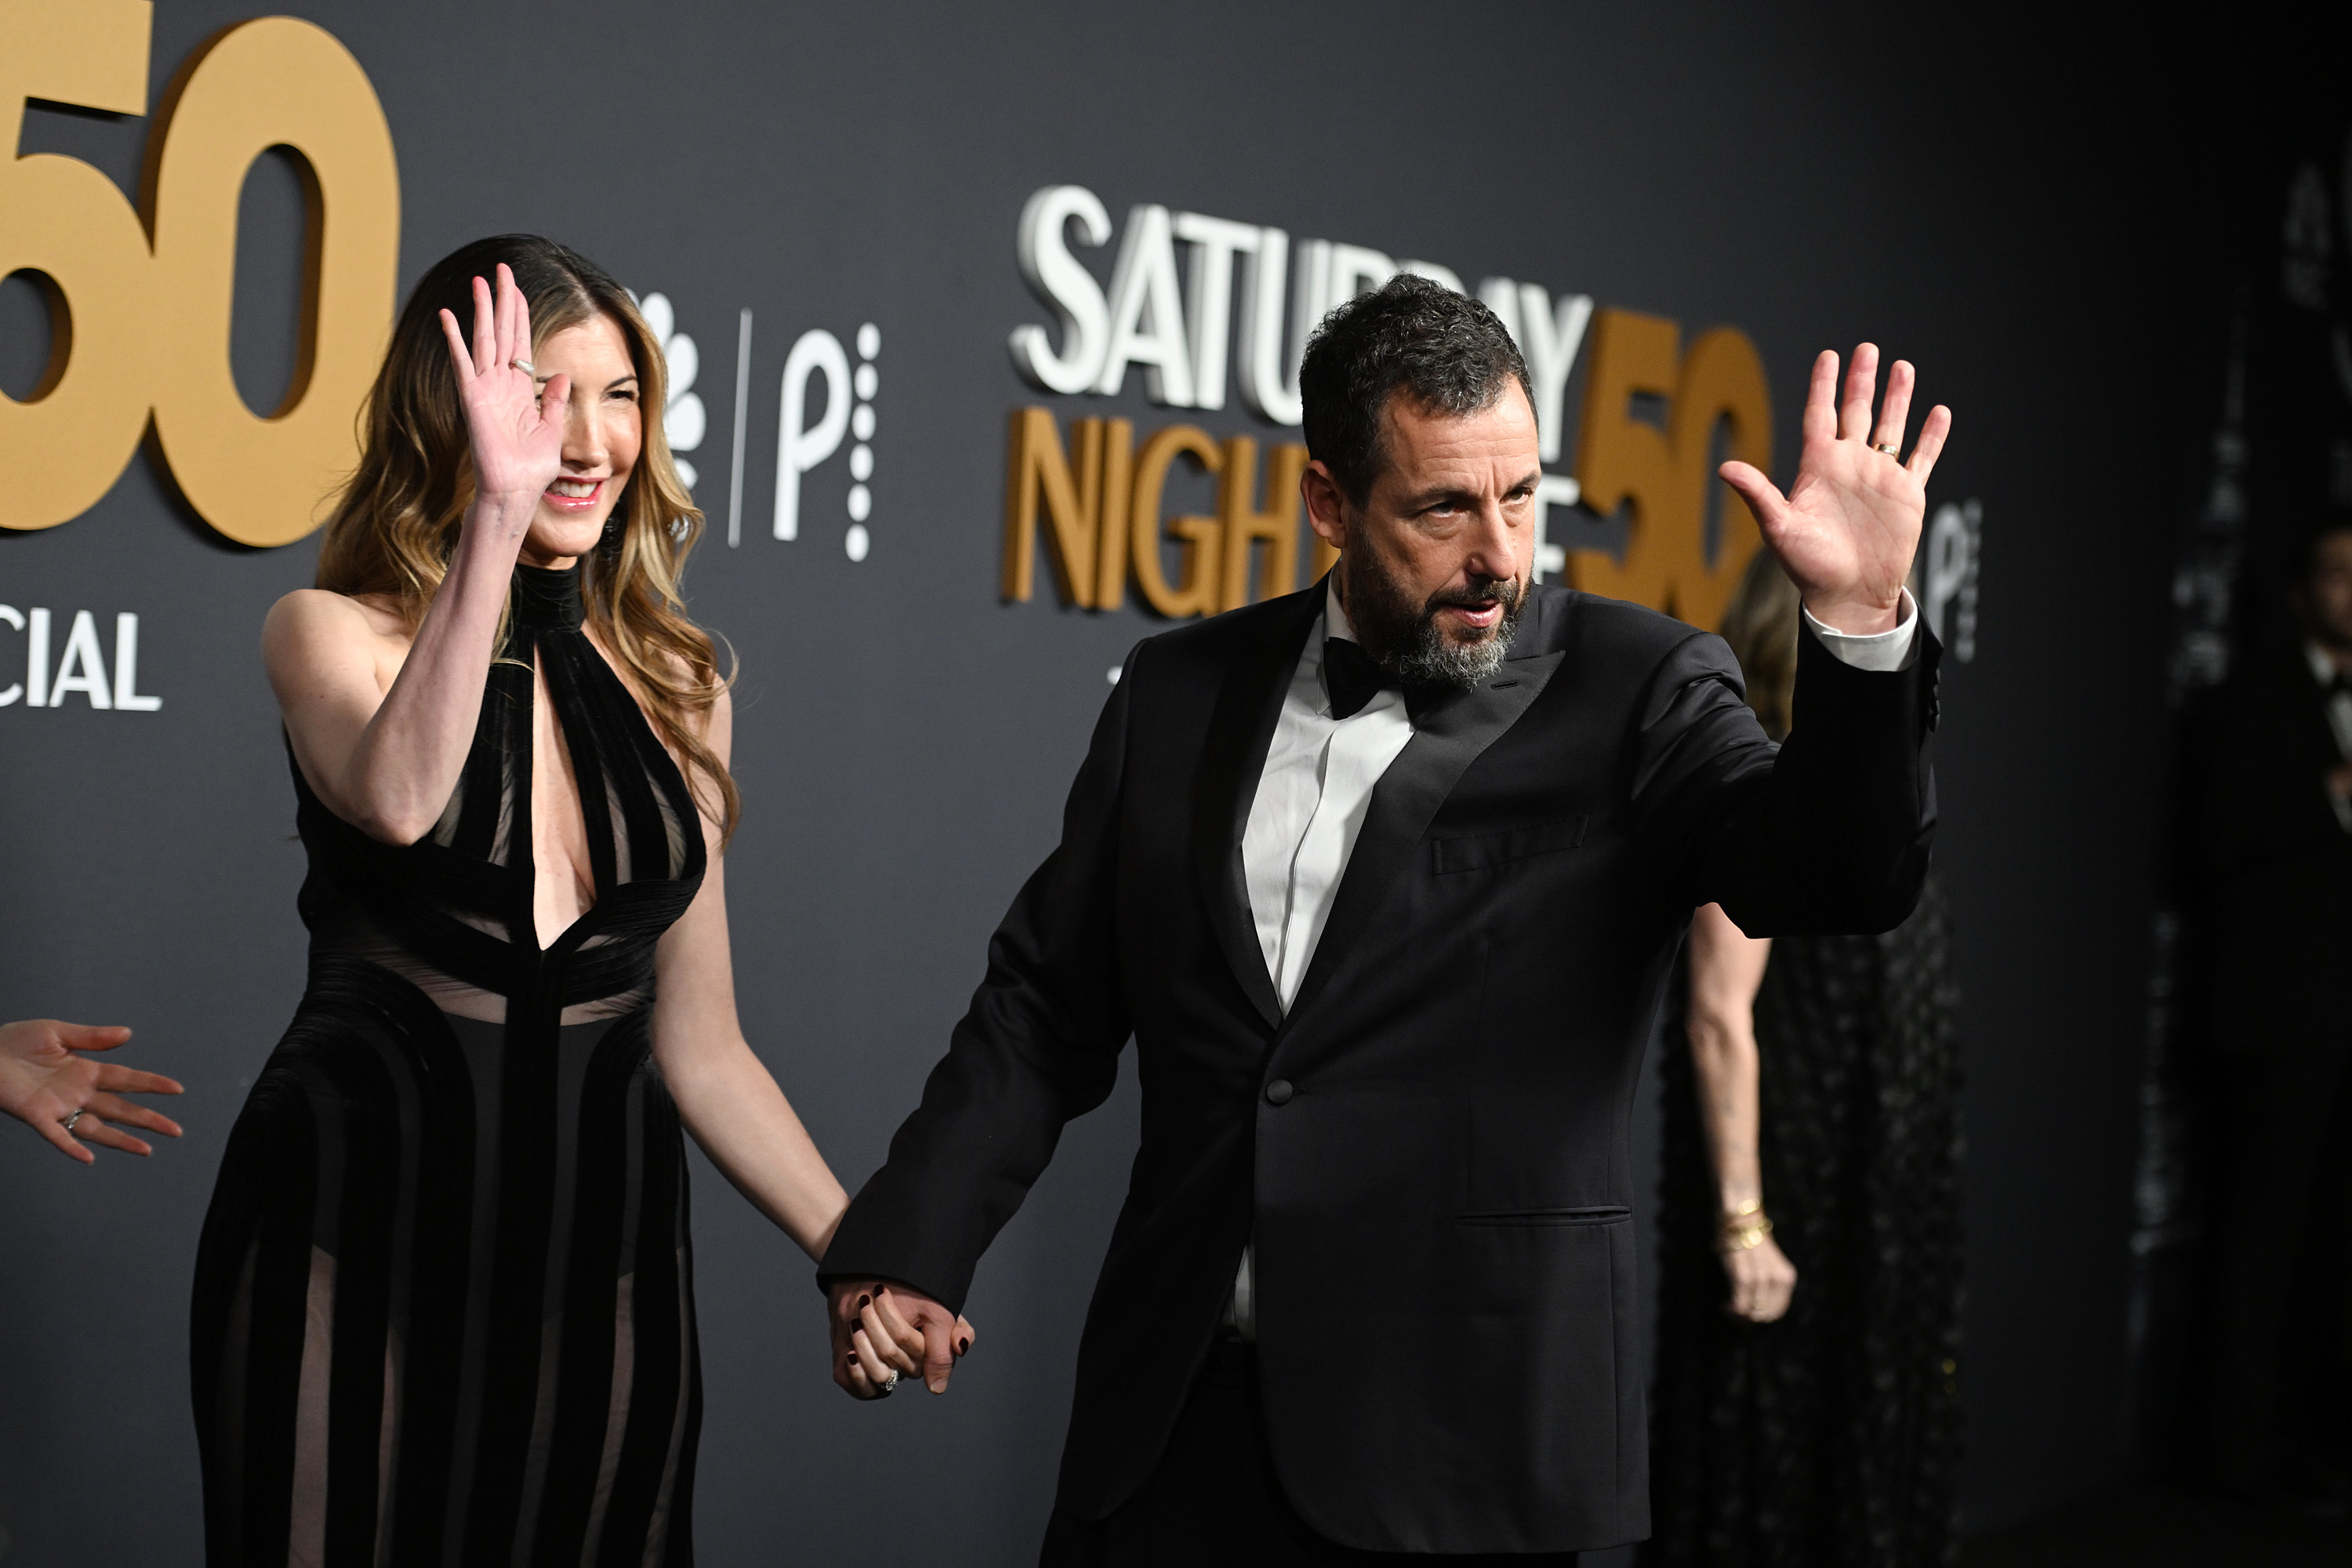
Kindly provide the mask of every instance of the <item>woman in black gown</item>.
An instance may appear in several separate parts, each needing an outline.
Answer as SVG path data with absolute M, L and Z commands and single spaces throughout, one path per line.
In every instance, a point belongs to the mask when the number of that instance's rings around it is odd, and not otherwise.
M 1678 1568 L 1917 1568 L 1957 1562 L 1958 1352 L 1960 1298 L 1958 1040 L 1944 900 L 1932 873 L 1915 914 L 1886 935 L 1748 939 L 1714 905 L 1696 912 L 1689 948 L 1688 1051 L 1666 1050 L 1658 1380 L 1653 1415 L 1653 1537 L 1641 1560 Z M 1723 632 L 1741 663 L 1759 721 L 1776 740 L 1789 732 L 1800 615 L 1797 592 L 1767 552 L 1759 553 L 1727 615 Z
M 210 1561 L 214 1563 L 689 1563 L 698 1392 L 683 1131 L 812 1257 L 822 1256 L 845 1197 L 736 1022 L 720 858 L 738 807 L 727 769 L 731 711 L 709 639 L 682 615 L 677 571 L 700 523 L 661 439 L 662 355 L 626 293 L 593 264 L 551 241 L 512 236 L 467 246 L 430 270 L 404 311 L 366 415 L 365 452 L 329 524 L 317 589 L 289 595 L 270 615 L 264 650 L 285 719 L 309 873 L 299 904 L 311 935 L 309 990 L 233 1130 L 200 1247 L 191 1336 Z M 904 1323 L 869 1310 L 852 1391 L 872 1395 L 916 1366 Z

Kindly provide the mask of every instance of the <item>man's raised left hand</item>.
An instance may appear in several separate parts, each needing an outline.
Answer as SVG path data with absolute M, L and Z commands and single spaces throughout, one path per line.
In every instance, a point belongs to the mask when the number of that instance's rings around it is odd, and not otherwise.
M 1916 374 L 1908 362 L 1894 363 L 1874 428 L 1871 418 L 1880 354 L 1875 345 L 1864 342 L 1855 348 L 1842 408 L 1836 405 L 1839 356 L 1825 350 L 1815 363 L 1802 420 L 1800 472 L 1786 496 L 1751 465 L 1733 460 L 1721 466 L 1719 476 L 1744 498 L 1813 617 L 1835 630 L 1858 636 L 1891 631 L 1899 622 L 1902 594 L 1919 540 L 1926 510 L 1925 484 L 1949 435 L 1950 409 L 1939 404 L 1927 415 L 1907 463 L 1900 456 Z

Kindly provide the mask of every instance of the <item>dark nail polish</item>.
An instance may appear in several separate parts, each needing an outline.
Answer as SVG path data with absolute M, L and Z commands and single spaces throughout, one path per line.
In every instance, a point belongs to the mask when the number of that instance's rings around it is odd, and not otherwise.
M 872 1300 L 870 1294 L 861 1293 L 856 1301 L 856 1307 L 861 1311 L 870 1305 Z

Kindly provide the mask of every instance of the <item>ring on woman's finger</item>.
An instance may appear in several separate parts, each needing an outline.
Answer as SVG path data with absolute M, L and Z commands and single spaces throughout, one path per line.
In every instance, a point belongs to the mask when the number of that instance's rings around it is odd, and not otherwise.
M 899 1372 L 895 1368 L 890 1368 L 884 1378 L 873 1381 L 876 1390 L 875 1398 L 886 1398 L 894 1393 L 900 1377 Z
M 1899 460 L 1900 457 L 1900 446 L 1890 444 L 1874 444 L 1872 449 Z
M 511 367 L 535 378 L 535 367 L 532 362 L 519 356 L 510 361 Z
M 60 1125 L 67 1132 L 71 1133 L 79 1121 L 88 1113 L 88 1107 L 76 1109 L 71 1114 L 61 1120 Z

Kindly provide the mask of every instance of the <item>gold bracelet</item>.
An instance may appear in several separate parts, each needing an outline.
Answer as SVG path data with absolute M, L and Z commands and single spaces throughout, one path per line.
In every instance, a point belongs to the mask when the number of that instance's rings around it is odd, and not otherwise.
M 1773 1231 L 1773 1224 L 1769 1216 L 1758 1212 L 1727 1223 L 1717 1247 L 1718 1251 L 1725 1253 L 1750 1250 L 1760 1245 Z

